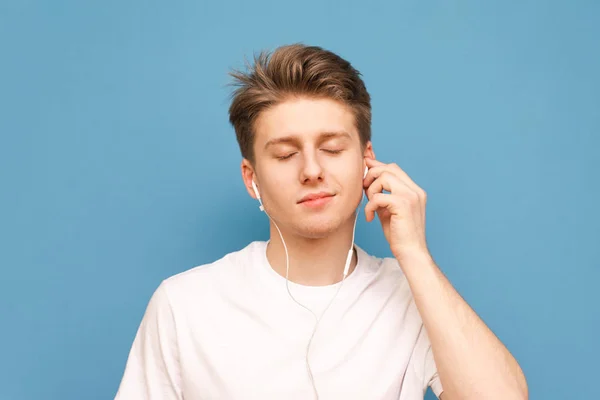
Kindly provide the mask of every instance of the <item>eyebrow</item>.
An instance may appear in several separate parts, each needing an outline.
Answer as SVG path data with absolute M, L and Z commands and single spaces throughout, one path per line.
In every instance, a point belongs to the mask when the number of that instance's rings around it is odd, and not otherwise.
M 264 150 L 271 146 L 278 144 L 286 144 L 284 143 L 293 144 L 298 144 L 300 141 L 298 135 L 288 135 L 290 136 L 285 136 L 269 140 L 265 145 Z M 345 131 L 327 131 L 319 134 L 319 141 L 323 141 L 329 139 L 339 137 L 351 139 L 350 134 Z

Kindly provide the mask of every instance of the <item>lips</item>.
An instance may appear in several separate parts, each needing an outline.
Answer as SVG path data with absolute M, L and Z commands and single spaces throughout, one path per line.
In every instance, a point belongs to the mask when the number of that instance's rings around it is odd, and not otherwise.
M 319 192 L 317 193 L 312 193 L 305 196 L 297 203 L 301 203 L 309 201 L 330 197 L 334 196 L 333 195 L 333 194 L 326 192 Z

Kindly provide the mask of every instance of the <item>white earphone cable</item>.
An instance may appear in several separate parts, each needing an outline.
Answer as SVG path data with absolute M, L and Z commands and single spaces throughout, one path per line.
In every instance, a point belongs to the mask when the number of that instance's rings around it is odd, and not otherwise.
M 316 399 L 319 399 L 317 388 L 309 361 L 309 353 L 311 345 L 321 319 L 336 298 L 342 287 L 348 271 L 348 265 L 345 265 L 343 276 L 340 284 L 334 295 L 319 317 L 310 309 L 298 301 L 292 294 L 289 288 L 289 257 L 286 245 L 280 230 L 275 221 L 271 219 L 277 229 L 283 244 L 286 255 L 286 288 L 290 297 L 291 297 L 293 301 L 311 313 L 315 319 L 315 325 L 307 345 L 305 359 L 307 370 L 313 389 Z M 349 253 L 353 255 L 354 246 L 355 232 L 358 215 L 358 211 L 357 209 L 353 228 L 352 245 Z M 352 257 L 349 257 L 347 263 L 351 261 Z M 362 197 L 361 202 L 362 204 Z
M 316 400 L 320 399 L 319 397 L 311 367 L 309 361 L 309 353 L 311 344 L 317 330 L 320 320 L 329 308 L 340 291 L 342 287 L 349 270 L 349 266 L 351 262 L 354 249 L 355 232 L 360 206 L 364 198 L 364 192 L 356 212 L 352 237 L 352 242 L 344 268 L 342 280 L 336 292 L 328 304 L 319 317 L 310 309 L 298 301 L 292 294 L 289 288 L 289 256 L 287 247 L 281 231 L 276 223 L 265 210 L 254 182 L 252 182 L 260 205 L 260 209 L 266 214 L 276 227 L 282 242 L 286 256 L 286 288 L 289 295 L 297 304 L 311 313 L 315 319 L 315 325 L 307 345 L 305 359 L 308 374 L 312 385 Z

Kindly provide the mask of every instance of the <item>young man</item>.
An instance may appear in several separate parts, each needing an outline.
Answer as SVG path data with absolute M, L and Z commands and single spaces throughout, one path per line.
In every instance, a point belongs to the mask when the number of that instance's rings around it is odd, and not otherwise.
M 117 399 L 341 399 L 422 400 L 428 385 L 441 400 L 497 399 L 520 400 L 529 398 L 526 380 L 516 360 L 447 281 L 427 249 L 425 230 L 425 193 L 398 165 L 377 162 L 370 139 L 371 109 L 369 95 L 358 73 L 345 59 L 318 47 L 296 45 L 280 47 L 271 54 L 261 54 L 247 72 L 232 73 L 238 85 L 229 113 L 242 153 L 241 173 L 249 195 L 258 200 L 270 222 L 270 241 L 257 241 L 208 265 L 200 266 L 164 280 L 151 299 L 131 349 Z M 353 243 L 355 222 L 363 191 L 368 200 L 364 210 L 368 222 L 377 214 L 394 258 L 379 258 L 368 254 Z

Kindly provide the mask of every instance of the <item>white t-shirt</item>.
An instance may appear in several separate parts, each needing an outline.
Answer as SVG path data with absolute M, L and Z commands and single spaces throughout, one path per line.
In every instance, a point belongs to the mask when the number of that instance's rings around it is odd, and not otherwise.
M 306 363 L 306 349 L 315 324 L 314 316 L 295 302 L 287 293 L 286 280 L 272 269 L 266 257 L 266 241 L 257 241 L 212 263 L 194 268 L 164 280 L 152 296 L 132 346 L 116 399 L 123 400 L 278 399 L 315 399 Z M 358 257 L 357 267 L 345 280 L 335 299 L 321 319 L 310 348 L 309 361 L 320 400 L 376 400 L 422 400 L 428 385 L 438 397 L 442 391 L 429 340 L 406 279 L 395 258 L 375 258 L 355 245 Z M 318 287 L 310 287 L 289 282 L 290 293 L 301 303 L 320 315 L 335 294 L 340 284 Z

